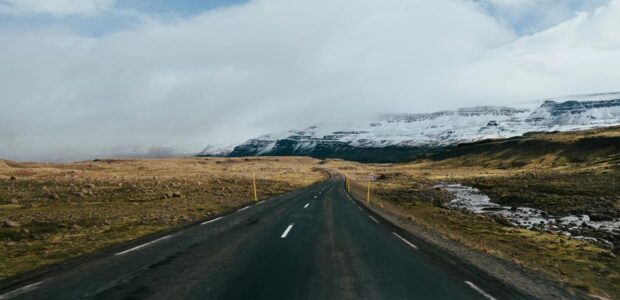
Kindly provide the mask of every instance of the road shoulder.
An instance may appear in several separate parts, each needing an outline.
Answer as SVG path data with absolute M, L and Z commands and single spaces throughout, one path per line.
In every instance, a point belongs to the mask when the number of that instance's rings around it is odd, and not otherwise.
M 357 199 L 351 194 L 352 198 L 383 220 L 432 246 L 436 250 L 465 264 L 500 281 L 504 284 L 534 298 L 543 299 L 556 299 L 560 298 L 581 299 L 592 299 L 588 295 L 560 282 L 554 281 L 541 274 L 500 258 L 474 250 L 457 241 L 445 238 L 438 233 L 421 227 L 401 216 L 385 209 L 370 205 Z

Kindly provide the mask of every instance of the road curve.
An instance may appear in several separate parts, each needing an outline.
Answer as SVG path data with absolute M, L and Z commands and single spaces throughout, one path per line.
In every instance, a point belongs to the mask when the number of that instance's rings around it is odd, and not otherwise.
M 12 286 L 0 290 L 0 299 L 277 299 L 527 299 L 522 295 L 492 278 L 469 268 L 386 222 L 351 199 L 344 189 L 342 178 L 334 178 L 315 186 L 248 206 L 230 214 L 202 222 L 178 231 L 138 243 L 131 243 L 123 248 L 82 262 L 41 274 Z

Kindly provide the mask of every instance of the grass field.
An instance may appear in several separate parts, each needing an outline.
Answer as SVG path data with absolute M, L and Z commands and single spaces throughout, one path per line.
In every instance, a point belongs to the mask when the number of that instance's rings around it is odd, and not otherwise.
M 317 161 L 309 158 L 246 158 L 228 159 L 206 158 L 189 158 L 185 159 L 150 160 L 102 160 L 63 164 L 48 164 L 18 163 L 0 160 L 0 224 L 0 279 L 41 266 L 61 261 L 108 246 L 162 230 L 188 223 L 241 206 L 253 199 L 252 174 L 256 176 L 258 196 L 262 199 L 298 189 L 323 179 L 325 174 L 314 169 Z

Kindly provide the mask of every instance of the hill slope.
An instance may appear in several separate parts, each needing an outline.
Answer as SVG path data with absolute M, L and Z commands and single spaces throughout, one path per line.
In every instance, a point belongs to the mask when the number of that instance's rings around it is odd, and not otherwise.
M 335 123 L 312 126 L 302 130 L 285 131 L 277 134 L 268 134 L 249 140 L 226 153 L 221 150 L 213 151 L 214 147 L 208 147 L 199 155 L 204 156 L 286 156 L 291 155 L 310 156 L 318 158 L 340 158 L 363 162 L 396 162 L 407 161 L 425 153 L 435 153 L 458 144 L 487 139 L 508 138 L 535 131 L 568 131 L 620 125 L 620 92 L 606 94 L 584 95 L 550 99 L 534 110 L 495 106 L 484 106 L 422 114 L 394 114 L 381 116 L 376 119 L 345 123 Z

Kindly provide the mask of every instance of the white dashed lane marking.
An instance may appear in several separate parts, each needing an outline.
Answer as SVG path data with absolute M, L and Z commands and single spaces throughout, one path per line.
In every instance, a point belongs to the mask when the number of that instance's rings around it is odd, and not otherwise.
M 218 217 L 216 218 L 215 218 L 211 220 L 206 221 L 202 223 L 201 224 L 201 225 L 205 225 L 219 220 L 223 218 L 224 217 Z
M 294 224 L 290 224 L 286 229 L 281 236 L 281 238 L 286 238 L 288 234 L 292 228 Z
M 473 283 L 469 281 L 465 281 L 466 284 L 479 293 L 486 298 L 490 300 L 497 300 L 492 296 L 490 295 L 480 288 Z
M 417 250 L 419 248 L 401 236 L 396 233 L 393 232 L 392 234 L 404 242 L 411 247 Z
M 368 215 L 370 216 L 368 217 L 376 223 L 379 224 L 379 221 L 372 216 Z
M 0 300 L 8 299 L 17 296 L 26 292 L 31 291 L 35 289 L 44 282 L 42 281 L 34 283 L 33 283 L 11 291 L 5 294 L 1 295 L 0 296 Z
M 163 237 L 152 241 L 138 246 L 118 253 L 115 255 L 122 255 L 133 251 L 138 250 L 145 247 L 155 243 L 169 238 L 173 236 L 172 235 L 168 235 Z

